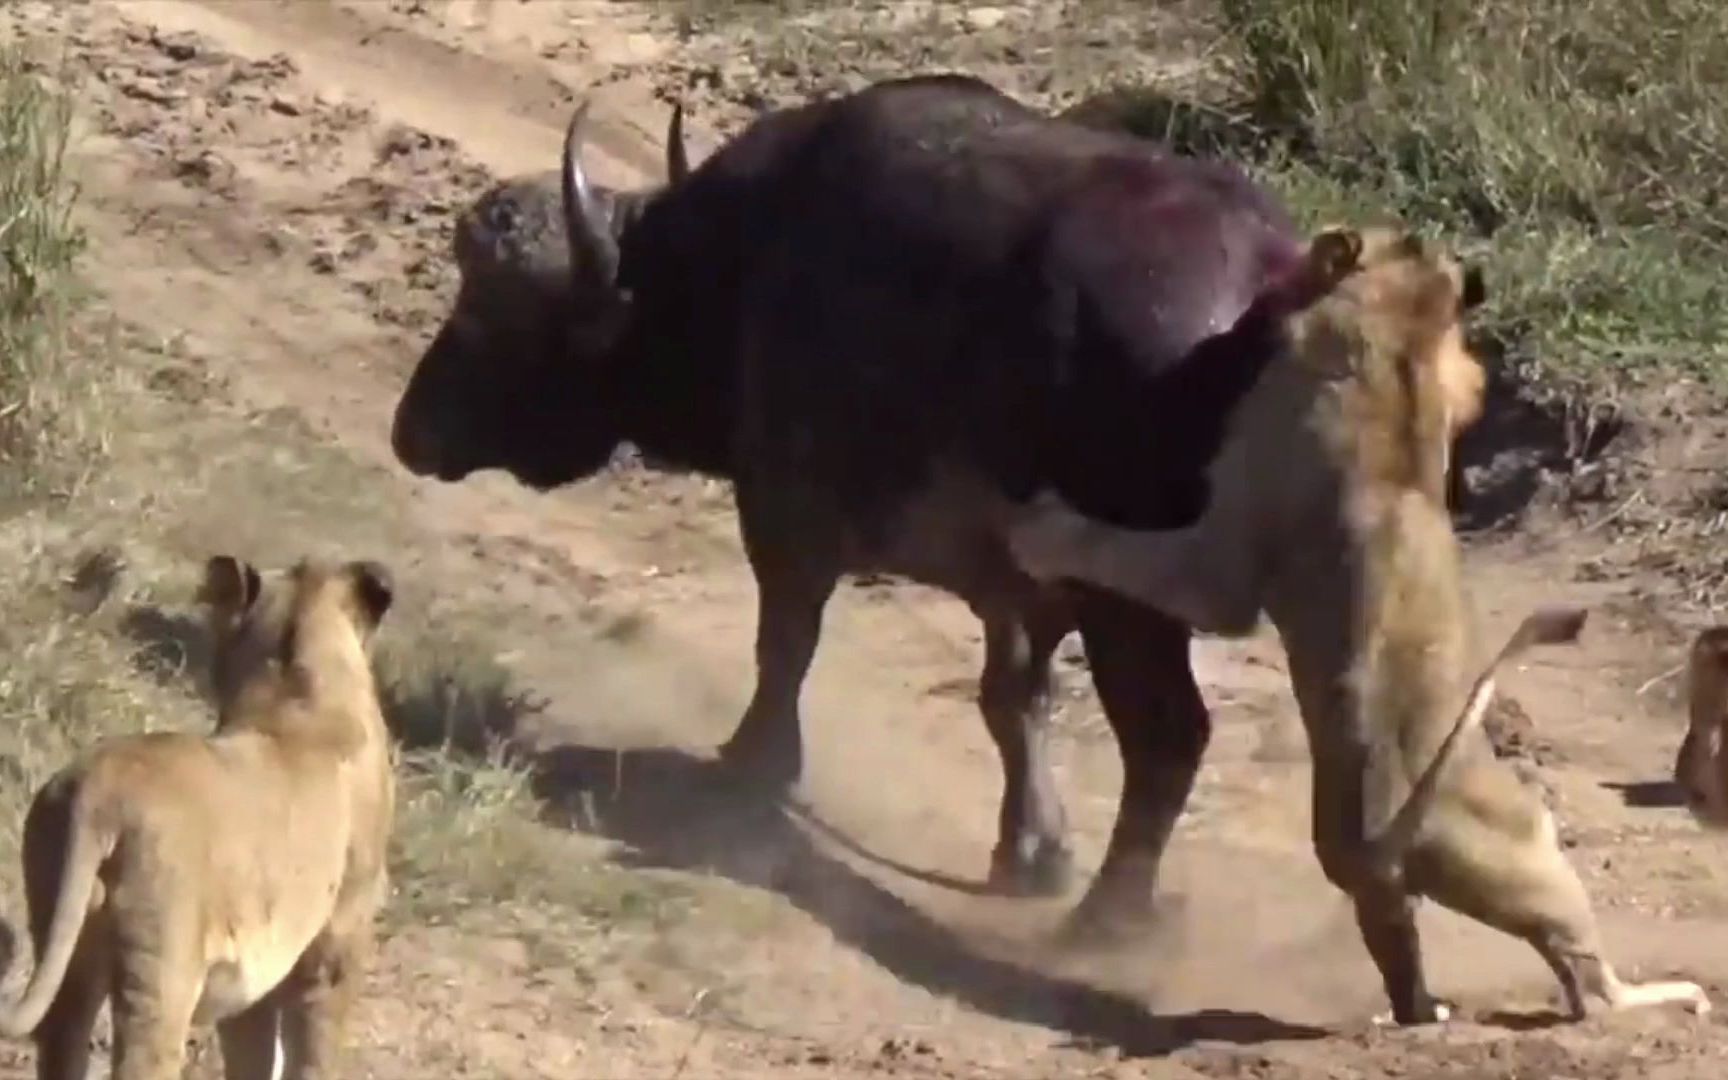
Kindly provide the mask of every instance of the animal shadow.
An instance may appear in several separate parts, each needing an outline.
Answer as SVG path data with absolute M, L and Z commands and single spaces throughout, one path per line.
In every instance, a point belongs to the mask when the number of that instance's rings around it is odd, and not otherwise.
M 1619 793 L 1625 806 L 1641 809 L 1676 808 L 1685 807 L 1685 797 L 1680 785 L 1671 780 L 1635 781 L 1628 782 L 1604 781 L 1602 786 Z
M 133 605 L 120 617 L 120 631 L 139 645 L 131 658 L 139 671 L 163 684 L 176 683 L 183 679 L 191 679 L 202 689 L 206 689 L 211 653 L 211 646 L 205 625 L 197 618 L 168 611 L 152 605 Z
M 1200 1040 L 1245 1044 L 1325 1036 L 1321 1029 L 1288 1024 L 1258 1013 L 1212 1010 L 1160 1017 L 1130 997 L 983 955 L 968 947 L 956 934 L 816 846 L 790 807 L 747 790 L 721 763 L 669 748 L 628 750 L 564 745 L 544 752 L 535 764 L 535 791 L 567 823 L 602 834 L 629 849 L 619 858 L 628 865 L 713 873 L 745 886 L 772 890 L 827 927 L 840 940 L 871 957 L 903 981 L 955 998 L 988 1015 L 1063 1030 L 1081 1042 L 1110 1045 L 1134 1056 L 1164 1055 Z
M 808 804 L 786 803 L 786 810 L 806 827 L 818 833 L 829 842 L 863 860 L 909 879 L 966 895 L 981 897 L 1005 895 L 1003 889 L 991 886 L 988 882 L 963 878 L 943 872 L 919 868 L 874 851 L 826 821 Z
M 1546 1030 L 1572 1024 L 1569 1017 L 1557 1009 L 1541 1009 L 1528 1012 L 1520 1012 L 1505 1010 L 1494 1010 L 1482 1013 L 1476 1019 L 1484 1025 L 1498 1027 L 1514 1032 L 1521 1033 Z

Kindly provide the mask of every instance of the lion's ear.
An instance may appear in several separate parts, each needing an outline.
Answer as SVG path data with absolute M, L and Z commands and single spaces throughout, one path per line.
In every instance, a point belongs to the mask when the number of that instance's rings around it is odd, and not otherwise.
M 1361 234 L 1357 230 L 1342 226 L 1326 228 L 1317 233 L 1310 242 L 1307 259 L 1311 287 L 1322 293 L 1329 291 L 1345 278 L 1359 268 L 1363 245 Z
M 394 599 L 394 589 L 393 576 L 387 567 L 377 561 L 366 560 L 349 563 L 348 571 L 359 613 L 369 621 L 368 631 L 376 629 L 392 606 Z
M 1347 277 L 1359 270 L 1364 243 L 1359 230 L 1342 226 L 1331 226 L 1321 230 L 1312 237 L 1305 252 L 1281 275 L 1273 280 L 1257 302 L 1263 310 L 1279 316 L 1287 316 L 1301 311 L 1325 298 Z
M 244 615 L 258 599 L 261 591 L 261 579 L 258 571 L 246 561 L 227 555 L 216 555 L 207 560 L 203 582 L 197 594 L 198 601 L 208 606 L 218 615 L 234 618 Z

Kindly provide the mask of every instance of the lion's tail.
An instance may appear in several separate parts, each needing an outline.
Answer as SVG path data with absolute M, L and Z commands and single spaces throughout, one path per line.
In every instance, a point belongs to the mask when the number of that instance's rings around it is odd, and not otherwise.
M 1533 646 L 1574 643 L 1587 617 L 1583 609 L 1543 608 L 1529 615 L 1476 679 L 1464 705 L 1431 761 L 1415 782 L 1408 797 L 1378 832 L 1370 836 L 1370 861 L 1379 875 L 1395 874 L 1438 797 L 1441 777 L 1467 733 L 1482 721 L 1495 690 L 1495 678 L 1500 667 Z
M 0 1006 L 0 1034 L 14 1038 L 25 1037 L 34 1031 L 59 992 L 77 945 L 94 894 L 99 866 L 104 857 L 105 845 L 75 807 L 72 813 L 70 838 L 46 943 L 37 958 L 35 969 L 20 999 L 13 1004 Z

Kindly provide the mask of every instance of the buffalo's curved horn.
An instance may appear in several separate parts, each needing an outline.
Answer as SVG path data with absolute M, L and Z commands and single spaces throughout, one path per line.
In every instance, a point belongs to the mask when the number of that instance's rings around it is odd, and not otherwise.
M 683 133 L 683 108 L 681 102 L 675 102 L 671 113 L 666 141 L 667 171 L 669 182 L 674 185 L 681 183 L 689 174 L 690 168 Z
M 584 101 L 574 113 L 565 136 L 562 164 L 562 192 L 565 221 L 573 274 L 591 274 L 593 280 L 607 287 L 615 285 L 619 261 L 618 245 L 611 228 L 609 215 L 596 196 L 581 163 L 584 125 L 591 102 Z

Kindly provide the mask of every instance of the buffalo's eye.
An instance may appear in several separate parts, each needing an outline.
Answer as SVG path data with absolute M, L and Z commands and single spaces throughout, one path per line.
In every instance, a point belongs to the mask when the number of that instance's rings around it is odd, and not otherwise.
M 507 234 L 515 230 L 519 220 L 518 209 L 511 200 L 499 199 L 488 208 L 486 219 L 488 227 L 496 233 Z

